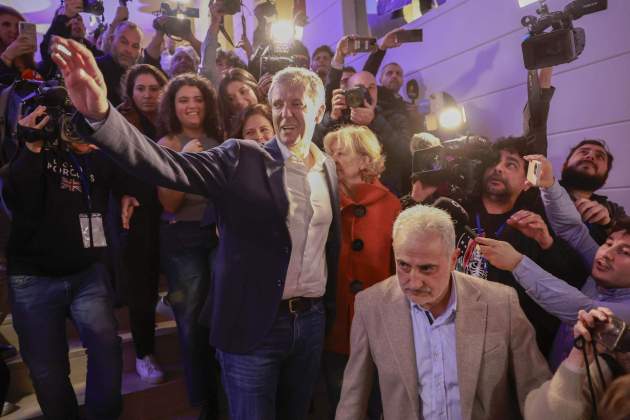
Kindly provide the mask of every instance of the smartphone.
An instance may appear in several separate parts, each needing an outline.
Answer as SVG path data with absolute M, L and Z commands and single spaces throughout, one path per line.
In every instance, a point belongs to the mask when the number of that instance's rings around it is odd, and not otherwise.
M 29 39 L 29 43 L 34 46 L 36 46 L 37 40 L 36 29 L 36 25 L 33 23 L 21 21 L 19 23 L 19 33 L 21 36 L 25 36 Z
M 540 180 L 540 176 L 542 169 L 542 162 L 535 160 L 529 162 L 527 174 L 527 180 L 531 185 L 535 186 L 539 186 Z
M 349 39 L 349 48 L 353 53 L 364 52 L 373 52 L 376 48 L 376 38 L 370 37 L 357 37 Z
M 396 38 L 399 43 L 419 42 L 423 42 L 423 29 L 413 29 L 411 30 L 403 30 L 396 33 Z

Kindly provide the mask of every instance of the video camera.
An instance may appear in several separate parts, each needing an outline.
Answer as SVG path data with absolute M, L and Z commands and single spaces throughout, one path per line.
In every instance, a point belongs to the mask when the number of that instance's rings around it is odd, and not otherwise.
M 461 203 L 471 196 L 479 193 L 484 170 L 499 161 L 499 155 L 493 148 L 491 143 L 485 138 L 478 136 L 464 136 L 459 138 L 443 142 L 439 145 L 419 150 L 413 153 L 412 170 L 412 183 L 419 179 L 423 184 L 434 186 L 446 185 L 448 189 L 445 195 Z
M 192 32 L 191 20 L 188 18 L 199 18 L 199 8 L 181 7 L 179 3 L 175 9 L 173 9 L 166 3 L 161 3 L 160 10 L 156 13 L 157 17 L 153 22 L 153 26 L 155 30 L 165 32 L 168 36 L 173 37 L 184 38 Z M 158 19 L 162 17 L 166 19 Z
M 529 35 L 522 43 L 523 58 L 526 69 L 531 70 L 572 62 L 583 52 L 586 40 L 584 28 L 573 28 L 573 21 L 578 19 L 585 15 L 597 12 L 607 8 L 607 0 L 574 0 L 565 7 L 563 11 L 550 12 L 544 0 L 538 0 L 540 6 L 536 11 L 539 17 L 529 15 L 521 18 L 521 24 L 528 29 Z M 548 32 L 544 32 L 549 28 L 553 29 Z
M 69 98 L 67 90 L 55 80 L 43 82 L 30 80 L 23 82 L 24 86 L 17 87 L 15 92 L 31 91 L 20 99 L 21 115 L 25 116 L 33 112 L 38 106 L 42 105 L 46 107 L 46 113 L 49 117 L 49 122 L 41 129 L 34 129 L 17 125 L 17 140 L 27 142 L 32 142 L 44 140 L 45 147 L 60 147 L 59 140 L 68 143 L 79 143 L 83 142 L 78 134 L 72 121 L 76 111 Z
M 286 54 L 286 55 L 279 54 L 275 55 L 272 53 L 264 53 L 261 57 L 261 75 L 267 73 L 274 74 L 283 69 L 289 67 L 302 67 L 307 68 L 308 58 L 304 58 L 300 56 Z
M 104 13 L 104 7 L 103 0 L 83 0 L 83 13 L 87 13 L 92 14 L 98 16 L 102 16 Z

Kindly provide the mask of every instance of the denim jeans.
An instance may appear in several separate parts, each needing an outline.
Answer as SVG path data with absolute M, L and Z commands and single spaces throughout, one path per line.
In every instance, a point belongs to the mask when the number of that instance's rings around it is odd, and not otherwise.
M 319 376 L 325 328 L 324 304 L 320 302 L 304 313 L 297 315 L 279 313 L 272 328 L 257 348 L 246 354 L 237 354 L 224 352 L 217 349 L 217 358 L 221 366 L 221 375 L 229 403 L 230 419 L 235 420 L 265 420 L 286 419 L 295 420 L 306 419 L 315 384 Z
M 102 264 L 95 264 L 88 269 L 73 275 L 61 277 L 14 275 L 9 277 L 9 287 L 14 327 L 18 335 L 21 354 L 28 367 L 40 406 L 46 418 L 67 420 L 78 418 L 77 402 L 69 377 L 70 369 L 66 331 L 66 317 L 70 317 L 76 326 L 83 344 L 87 349 L 86 407 L 89 417 L 95 419 L 117 419 L 122 409 L 121 384 L 122 360 L 120 339 L 117 334 L 117 324 L 113 314 L 111 297 L 106 270 Z
M 209 255 L 217 242 L 213 228 L 202 228 L 198 222 L 177 222 L 179 223 L 161 225 L 160 233 L 161 253 L 160 257 L 162 269 L 167 279 L 169 290 L 168 298 L 175 315 L 190 404 L 196 406 L 206 403 L 210 412 L 218 412 L 218 368 L 213 349 L 209 346 L 209 333 L 207 328 L 198 322 L 199 316 L 207 297 L 210 284 L 210 268 Z

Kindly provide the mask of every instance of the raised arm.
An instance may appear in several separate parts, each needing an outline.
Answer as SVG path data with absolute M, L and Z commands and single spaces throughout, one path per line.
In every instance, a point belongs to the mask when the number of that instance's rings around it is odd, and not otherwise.
M 591 236 L 588 229 L 583 222 L 580 214 L 571 199 L 568 193 L 558 182 L 553 176 L 553 172 L 551 164 L 546 158 L 541 155 L 531 155 L 524 158 L 528 160 L 539 160 L 542 164 L 542 168 L 540 178 L 541 196 L 545 209 L 548 220 L 554 232 L 561 238 L 571 245 L 581 256 L 585 263 L 588 267 L 592 266 L 595 254 L 599 246 Z
M 581 291 L 544 270 L 529 258 L 516 251 L 509 243 L 479 236 L 475 241 L 479 244 L 483 256 L 494 266 L 502 270 L 510 271 L 529 296 L 535 301 L 546 311 L 564 322 L 572 324 L 576 321 L 579 310 L 590 310 L 602 306 L 608 306 L 623 319 L 630 320 L 630 306 L 627 302 L 601 301 L 597 292 L 594 280 L 590 277 Z
M 107 102 L 107 91 L 102 74 L 89 50 L 77 42 L 61 38 L 54 38 L 52 58 L 62 71 L 70 99 L 80 114 L 75 120 L 79 134 L 89 142 L 97 145 L 109 155 L 121 166 L 132 174 L 151 183 L 173 189 L 196 194 L 217 196 L 227 184 L 237 163 L 240 147 L 237 141 L 226 142 L 222 146 L 203 153 L 178 153 L 159 146 L 141 133 Z

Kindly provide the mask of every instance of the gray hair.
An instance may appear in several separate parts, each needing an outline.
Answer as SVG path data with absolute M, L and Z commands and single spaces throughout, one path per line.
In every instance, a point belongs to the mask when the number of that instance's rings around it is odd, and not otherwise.
M 393 228 L 393 240 L 394 244 L 411 235 L 418 235 L 425 234 L 429 232 L 439 235 L 446 250 L 450 252 L 455 249 L 456 243 L 456 236 L 453 221 L 448 213 L 440 209 L 434 207 L 422 205 L 416 205 L 400 213 L 395 222 Z
M 116 38 L 121 35 L 120 34 L 128 29 L 132 29 L 137 30 L 143 37 L 143 32 L 140 26 L 133 22 L 128 20 L 122 22 L 115 28 L 113 36 L 115 38 Z
M 274 88 L 279 84 L 302 87 L 309 98 L 310 98 L 317 108 L 325 104 L 325 91 L 323 83 L 318 75 L 310 70 L 304 68 L 294 67 L 287 67 L 274 75 L 272 81 L 271 87 L 268 93 L 268 103 L 272 103 L 271 95 Z

